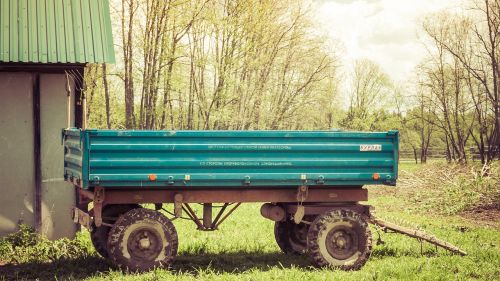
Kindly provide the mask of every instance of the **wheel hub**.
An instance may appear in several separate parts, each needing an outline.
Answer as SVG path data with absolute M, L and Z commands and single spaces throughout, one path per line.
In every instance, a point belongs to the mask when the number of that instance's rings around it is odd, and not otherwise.
M 328 234 L 326 240 L 326 247 L 329 254 L 336 259 L 343 260 L 349 258 L 357 252 L 358 244 L 358 240 L 355 231 L 349 227 L 344 226 L 340 226 L 332 229 Z
M 344 249 L 347 242 L 345 238 L 343 237 L 339 237 L 336 242 L 337 246 L 338 247 L 342 249 Z
M 150 247 L 151 243 L 149 239 L 150 238 L 142 238 L 144 239 L 140 239 L 139 243 L 139 247 L 142 249 L 148 249 Z
M 156 230 L 149 228 L 143 228 L 135 230 L 131 233 L 128 239 L 127 244 L 129 253 L 132 257 L 137 259 L 154 260 L 158 256 L 161 251 L 163 245 L 159 234 Z

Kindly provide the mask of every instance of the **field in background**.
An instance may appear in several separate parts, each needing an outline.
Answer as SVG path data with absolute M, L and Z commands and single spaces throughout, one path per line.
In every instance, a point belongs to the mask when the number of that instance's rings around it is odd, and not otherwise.
M 87 232 L 83 232 L 74 240 L 45 241 L 37 242 L 28 234 L 13 236 L 0 242 L 0 280 L 25 279 L 45 279 L 130 280 L 344 280 L 382 280 L 391 279 L 414 280 L 465 280 L 469 279 L 498 280 L 500 273 L 500 228 L 499 211 L 495 206 L 500 187 L 498 179 L 498 167 L 493 167 L 491 178 L 473 177 L 480 167 L 443 166 L 440 162 L 422 166 L 403 164 L 400 169 L 401 180 L 398 187 L 369 186 L 371 199 L 368 203 L 375 206 L 377 216 L 407 226 L 420 228 L 456 245 L 469 253 L 466 257 L 456 256 L 430 245 L 400 235 L 381 233 L 372 228 L 374 242 L 384 240 L 383 244 L 375 245 L 372 257 L 361 270 L 352 272 L 313 268 L 307 256 L 287 256 L 281 253 L 273 238 L 273 222 L 262 218 L 259 212 L 260 204 L 244 204 L 215 232 L 196 232 L 194 222 L 179 219 L 175 221 L 179 236 L 179 255 L 171 270 L 159 269 L 145 274 L 125 273 L 113 269 L 93 251 Z

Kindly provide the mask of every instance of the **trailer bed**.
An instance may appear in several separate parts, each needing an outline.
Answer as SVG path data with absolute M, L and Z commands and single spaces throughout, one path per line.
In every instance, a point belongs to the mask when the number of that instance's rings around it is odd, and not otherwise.
M 152 187 L 168 188 L 175 187 L 295 187 L 299 185 L 350 187 L 376 184 L 395 185 L 397 177 L 398 153 L 398 131 L 380 132 L 304 131 L 144 131 L 122 130 L 90 130 L 68 129 L 63 132 L 65 151 L 64 173 L 65 179 L 84 189 L 99 186 L 106 188 L 121 187 L 145 188 Z

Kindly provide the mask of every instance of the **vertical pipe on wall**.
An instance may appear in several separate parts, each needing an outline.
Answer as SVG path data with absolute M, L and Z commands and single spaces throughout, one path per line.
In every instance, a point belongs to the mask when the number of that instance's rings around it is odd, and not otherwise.
M 84 68 L 82 67 L 75 70 L 75 76 L 82 79 L 76 79 L 72 77 L 75 84 L 74 85 L 73 94 L 74 92 L 74 127 L 79 128 L 83 128 L 83 115 L 86 110 L 83 110 L 83 96 Z M 75 204 L 80 210 L 88 211 L 88 201 L 82 201 L 78 191 L 78 187 L 75 186 Z M 80 230 L 80 224 L 77 225 L 77 230 Z
M 69 79 L 69 75 L 66 71 L 65 73 L 66 79 L 66 83 L 67 101 L 67 128 L 71 128 L 71 88 Z
M 84 69 L 83 67 L 75 70 L 76 74 L 74 74 L 81 78 L 77 79 L 73 78 L 74 84 L 75 82 L 74 89 L 74 98 L 75 102 L 74 111 L 74 116 L 75 120 L 74 127 L 78 128 L 82 128 L 83 126 L 82 121 L 83 114 L 82 105 L 83 85 Z
M 33 122 L 34 130 L 33 134 L 34 138 L 34 179 L 35 183 L 34 198 L 34 225 L 36 230 L 39 231 L 41 230 L 41 226 L 42 218 L 41 214 L 42 204 L 42 199 L 41 164 L 41 124 L 40 101 L 40 73 L 33 73 L 32 78 L 33 87 L 32 91 L 33 101 Z
M 84 131 L 87 127 L 87 121 L 88 123 L 87 116 L 87 103 L 85 91 L 86 87 L 86 84 L 84 78 L 84 71 L 82 67 L 81 72 L 79 72 L 79 77 L 81 77 L 81 84 L 78 86 L 81 86 L 80 91 L 80 95 L 82 103 L 82 125 L 81 127 Z
M 82 114 L 82 128 L 84 131 L 87 127 L 87 109 L 86 96 L 83 92 L 82 94 L 82 106 L 83 110 Z

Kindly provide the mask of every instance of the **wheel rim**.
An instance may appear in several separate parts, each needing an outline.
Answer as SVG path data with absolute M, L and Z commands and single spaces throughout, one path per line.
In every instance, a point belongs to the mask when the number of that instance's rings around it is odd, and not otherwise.
M 163 246 L 162 240 L 160 234 L 154 229 L 145 227 L 134 230 L 129 236 L 127 241 L 128 251 L 131 257 L 135 259 L 142 260 L 147 260 L 152 261 L 156 259 L 162 250 Z
M 334 258 L 339 260 L 343 260 L 347 259 L 351 257 L 358 252 L 358 238 L 355 231 L 352 228 L 344 226 L 338 226 L 331 229 L 328 233 L 326 239 L 326 248 L 329 254 Z

